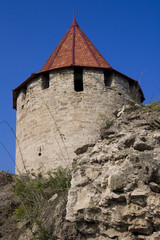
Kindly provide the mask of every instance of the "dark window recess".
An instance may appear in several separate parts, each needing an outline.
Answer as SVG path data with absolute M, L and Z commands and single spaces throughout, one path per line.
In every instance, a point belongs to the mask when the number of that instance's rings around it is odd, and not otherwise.
M 40 146 L 38 150 L 39 151 L 38 156 L 41 156 L 42 152 L 41 154 L 41 151 L 42 150 Z
M 105 86 L 111 86 L 111 72 L 108 70 L 104 70 L 104 80 Z
M 83 91 L 83 68 L 81 67 L 75 67 L 74 70 L 74 90 L 78 92 Z
M 129 85 L 131 89 L 132 88 L 136 87 L 136 86 L 135 82 L 131 81 L 129 81 Z
M 49 73 L 43 73 L 42 78 L 42 89 L 50 88 L 49 87 Z

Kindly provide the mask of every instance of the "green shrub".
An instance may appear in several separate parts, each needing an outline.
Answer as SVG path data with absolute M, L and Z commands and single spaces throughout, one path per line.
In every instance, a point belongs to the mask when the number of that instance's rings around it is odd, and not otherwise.
M 147 111 L 160 111 L 160 101 L 155 101 L 149 104 L 143 105 L 142 110 Z
M 71 171 L 65 167 L 65 169 L 61 167 L 54 171 L 50 171 L 45 177 L 41 174 L 36 175 L 32 173 L 29 173 L 25 176 L 15 177 L 15 184 L 13 187 L 13 192 L 18 198 L 20 202 L 19 207 L 15 211 L 14 215 L 17 220 L 25 220 L 29 222 L 32 227 L 35 223 L 38 228 L 37 232 L 33 234 L 34 238 L 32 239 L 50 239 L 49 237 L 47 238 L 48 234 L 46 230 L 40 220 L 40 215 L 43 207 L 52 204 L 47 201 L 55 194 L 59 195 L 58 196 L 56 200 L 53 204 L 57 204 L 57 199 L 61 201 L 63 197 L 68 191 L 70 187 L 71 177 Z
M 108 120 L 110 119 L 106 120 L 106 128 L 110 128 L 114 123 L 114 121 L 112 120 Z
M 22 220 L 25 219 L 26 211 L 24 207 L 23 206 L 19 206 L 19 207 L 15 209 L 14 213 L 14 217 L 18 220 Z
M 69 187 L 70 189 L 71 178 L 71 174 L 70 170 L 62 168 L 58 168 L 56 171 L 50 172 L 48 174 L 50 178 L 49 177 L 49 181 L 48 184 L 56 187 L 55 188 L 56 193 L 66 191 Z

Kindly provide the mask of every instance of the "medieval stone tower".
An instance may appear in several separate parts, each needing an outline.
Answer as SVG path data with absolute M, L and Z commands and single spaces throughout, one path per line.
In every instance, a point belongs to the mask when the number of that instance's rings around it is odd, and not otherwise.
M 144 99 L 143 94 L 138 82 L 113 69 L 103 57 L 79 27 L 75 19 L 71 26 L 63 38 L 44 65 L 41 71 L 33 74 L 19 86 L 13 90 L 13 108 L 17 110 L 17 125 L 16 134 L 17 138 L 16 147 L 16 171 L 17 173 L 32 169 L 36 172 L 41 171 L 46 171 L 57 168 L 59 166 L 69 166 L 75 155 L 74 151 L 78 148 L 86 144 L 90 144 L 98 139 L 100 129 L 105 123 L 107 118 L 111 119 L 114 111 L 125 104 L 132 103 L 141 103 Z

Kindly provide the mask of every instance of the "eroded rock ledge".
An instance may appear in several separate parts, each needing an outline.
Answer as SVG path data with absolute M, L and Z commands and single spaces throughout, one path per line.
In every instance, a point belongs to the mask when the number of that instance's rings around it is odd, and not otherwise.
M 67 221 L 75 222 L 78 230 L 89 240 L 107 240 L 111 239 L 124 240 L 156 240 L 160 239 L 160 115 L 158 111 L 144 111 L 142 108 L 132 112 L 128 111 L 122 111 L 112 125 L 101 130 L 101 137 L 94 147 L 89 147 L 85 153 L 78 155 L 73 164 L 72 184 L 69 193 L 67 208 Z

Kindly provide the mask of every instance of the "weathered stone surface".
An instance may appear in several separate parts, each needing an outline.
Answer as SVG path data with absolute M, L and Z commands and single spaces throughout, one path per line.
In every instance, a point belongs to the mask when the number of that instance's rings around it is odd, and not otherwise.
M 53 202 L 58 196 L 58 194 L 54 194 L 48 201 L 49 202 Z
M 120 173 L 118 174 L 113 174 L 109 176 L 108 181 L 108 187 L 113 191 L 122 191 L 125 185 L 126 179 L 126 177 L 122 174 L 124 173 L 120 174 Z
M 29 240 L 33 238 L 33 237 L 32 233 L 30 229 L 25 229 L 27 230 L 23 233 L 22 233 L 18 239 L 19 240 Z
M 127 112 L 123 109 L 112 125 L 101 130 L 101 138 L 94 147 L 89 148 L 85 153 L 78 156 L 74 161 L 74 168 L 72 176 L 72 185 L 69 193 L 67 207 L 67 220 L 71 221 L 79 225 L 76 227 L 85 234 L 86 239 L 90 240 L 95 239 L 141 240 L 160 239 L 159 230 L 160 232 L 160 139 L 159 124 L 156 125 L 154 119 L 158 120 L 160 117 L 158 113 L 154 112 L 145 112 L 141 113 L 139 106 L 135 112 L 130 112 L 128 107 Z
M 160 232 L 157 232 L 153 233 L 153 234 L 150 238 L 150 240 L 159 240 L 160 238 Z M 147 239 L 149 240 L 149 238 Z
M 153 182 L 152 182 L 149 184 L 152 191 L 159 193 L 160 191 L 160 185 L 157 184 Z
M 17 208 L 19 205 L 17 199 L 11 191 L 12 187 L 14 183 L 13 175 L 2 171 L 0 171 L 0 239 L 3 240 L 18 240 L 24 225 L 22 224 L 21 226 L 17 227 L 17 222 L 14 218 L 13 215 L 16 207 Z
M 145 219 L 139 218 L 138 217 L 132 221 L 132 225 L 131 226 L 130 225 L 128 229 L 129 231 L 137 234 L 137 233 L 140 234 L 148 235 L 153 233 L 153 227 L 151 223 L 151 222 L 146 221 Z
M 84 145 L 84 146 L 79 148 L 75 150 L 75 153 L 78 155 L 83 153 L 87 151 L 89 147 L 93 147 L 95 145 L 93 144 L 88 144 Z
M 134 144 L 134 149 L 136 150 L 143 151 L 147 150 L 151 150 L 155 147 L 144 142 L 138 141 Z
M 49 74 L 49 87 L 44 89 L 43 86 L 43 77 L 41 76 L 31 80 L 27 85 L 27 89 L 23 89 L 18 93 L 17 104 L 17 119 L 16 136 L 17 140 L 16 147 L 16 174 L 24 173 L 28 170 L 33 170 L 37 173 L 42 171 L 47 172 L 48 170 L 55 169 L 60 166 L 71 166 L 71 161 L 76 155 L 85 152 L 89 146 L 97 141 L 99 137 L 99 130 L 106 125 L 106 115 L 109 120 L 115 119 L 114 112 L 125 104 L 135 103 L 140 101 L 140 96 L 133 95 L 133 89 L 126 78 L 114 72 L 110 77 L 110 86 L 106 86 L 104 80 L 104 73 L 102 69 L 83 68 L 83 85 L 84 91 L 78 92 L 74 90 L 74 70 L 69 68 L 52 71 Z

